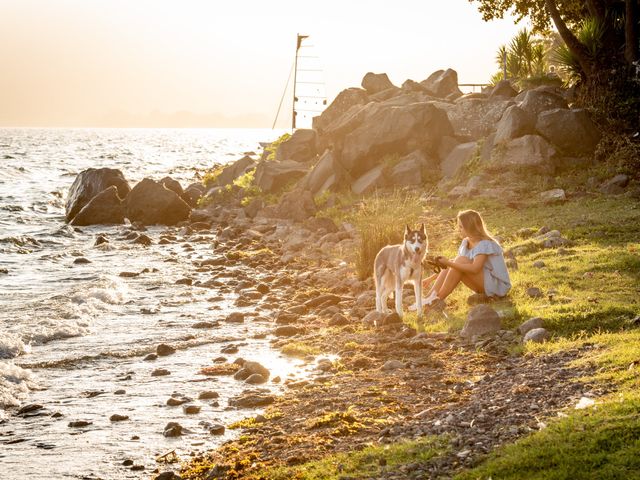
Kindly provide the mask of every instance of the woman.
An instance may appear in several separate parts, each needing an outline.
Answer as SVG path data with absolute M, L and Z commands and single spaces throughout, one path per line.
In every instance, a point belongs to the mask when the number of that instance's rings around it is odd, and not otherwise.
M 443 308 L 445 299 L 461 282 L 477 293 L 484 294 L 489 297 L 503 297 L 509 292 L 511 285 L 501 246 L 488 234 L 483 220 L 479 213 L 473 210 L 467 210 L 457 213 L 457 225 L 463 239 L 459 248 L 458 255 L 453 261 L 440 256 L 436 258 L 436 262 L 444 268 L 441 272 L 426 279 L 423 283 L 427 285 L 435 279 L 435 283 L 424 303 L 432 308 Z

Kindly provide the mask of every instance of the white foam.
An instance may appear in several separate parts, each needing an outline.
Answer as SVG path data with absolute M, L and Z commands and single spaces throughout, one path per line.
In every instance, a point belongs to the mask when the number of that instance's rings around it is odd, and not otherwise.
M 28 395 L 29 389 L 35 387 L 35 379 L 29 371 L 14 365 L 12 361 L 4 360 L 0 360 L 0 408 L 5 409 L 19 405 Z
M 3 332 L 0 336 L 0 359 L 8 359 L 16 357 L 28 351 L 28 346 L 26 346 L 20 337 L 12 333 L 8 332 Z

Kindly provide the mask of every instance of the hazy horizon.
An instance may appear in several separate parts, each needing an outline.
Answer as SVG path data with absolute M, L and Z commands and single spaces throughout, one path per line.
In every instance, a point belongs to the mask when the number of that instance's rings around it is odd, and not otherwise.
M 495 51 L 522 27 L 509 20 L 486 23 L 469 1 L 399 0 L 391 8 L 383 1 L 341 3 L 333 0 L 322 2 L 283 0 L 272 6 L 253 0 L 224 4 L 204 1 L 44 0 L 0 0 L 0 61 L 4 68 L 0 77 L 0 127 L 227 127 L 270 128 L 293 61 L 296 33 L 310 35 L 323 63 L 327 95 L 329 102 L 344 88 L 358 86 L 366 72 L 385 72 L 398 87 L 408 78 L 420 81 L 437 69 L 452 68 L 458 71 L 460 83 L 485 83 L 495 70 Z M 288 93 L 276 128 L 290 125 L 291 99 Z

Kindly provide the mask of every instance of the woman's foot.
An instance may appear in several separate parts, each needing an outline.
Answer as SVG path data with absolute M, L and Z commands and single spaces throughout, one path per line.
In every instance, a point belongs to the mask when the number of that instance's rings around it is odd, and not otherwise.
M 434 300 L 438 298 L 436 293 L 437 292 L 433 291 L 428 296 L 422 299 L 422 303 L 423 307 L 426 306 L 430 305 Z M 411 311 L 416 311 L 417 309 L 417 305 L 418 304 L 414 303 L 407 308 Z

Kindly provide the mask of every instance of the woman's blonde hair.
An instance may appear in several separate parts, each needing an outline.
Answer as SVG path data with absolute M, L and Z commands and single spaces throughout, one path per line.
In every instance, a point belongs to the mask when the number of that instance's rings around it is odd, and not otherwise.
M 474 210 L 466 210 L 458 212 L 457 217 L 458 222 L 462 225 L 467 233 L 472 237 L 491 240 L 495 240 L 487 231 L 483 220 L 480 214 Z

